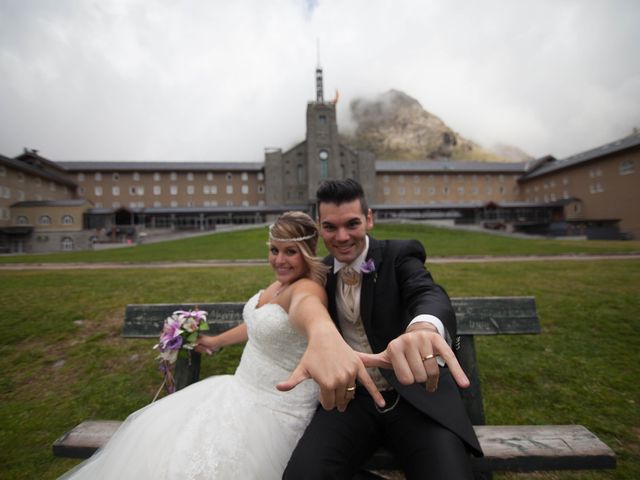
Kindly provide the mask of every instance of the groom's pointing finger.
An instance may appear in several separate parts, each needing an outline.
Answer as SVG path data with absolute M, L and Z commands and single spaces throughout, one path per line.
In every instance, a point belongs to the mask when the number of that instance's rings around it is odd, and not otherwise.
M 385 407 L 385 401 L 374 382 L 371 378 L 364 365 L 361 365 L 359 369 L 357 377 L 360 383 L 369 393 L 378 407 L 382 408 Z

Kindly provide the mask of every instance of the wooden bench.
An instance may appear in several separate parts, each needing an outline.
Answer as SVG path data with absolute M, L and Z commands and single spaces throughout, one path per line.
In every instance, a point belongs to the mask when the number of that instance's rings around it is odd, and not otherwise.
M 471 381 L 471 387 L 460 392 L 477 434 L 485 456 L 481 458 L 472 458 L 472 465 L 477 479 L 489 479 L 492 471 L 518 471 L 614 469 L 616 465 L 616 457 L 613 451 L 585 427 L 579 425 L 511 426 L 486 426 L 474 340 L 475 335 L 539 334 L 541 329 L 533 297 L 466 297 L 452 299 L 458 322 L 457 357 Z M 62 457 L 87 458 L 108 441 L 121 422 L 117 421 L 85 421 L 55 441 L 53 445 L 53 454 Z M 138 304 L 126 306 L 123 336 L 130 338 L 157 338 L 166 317 L 176 310 L 194 308 L 196 304 Z M 210 334 L 217 334 L 242 322 L 242 303 L 198 304 L 198 307 L 209 312 Z M 179 389 L 199 380 L 201 355 L 194 354 L 190 363 L 179 361 L 176 366 L 176 384 Z M 394 470 L 397 466 L 390 452 L 381 448 L 370 460 L 365 468 L 370 471 Z M 372 474 L 366 478 L 381 478 Z

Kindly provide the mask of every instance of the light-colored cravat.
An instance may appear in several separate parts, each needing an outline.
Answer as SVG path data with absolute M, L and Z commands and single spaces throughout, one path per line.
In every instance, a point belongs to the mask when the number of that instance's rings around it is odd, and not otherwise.
M 339 271 L 339 275 L 341 282 L 341 287 L 343 302 L 343 314 L 349 322 L 354 323 L 358 320 L 359 314 L 359 307 L 358 303 L 359 297 L 358 293 L 361 280 L 361 274 L 349 266 L 345 266 Z
M 339 270 L 338 274 L 339 280 L 338 285 L 339 293 L 336 298 L 338 311 L 339 322 L 345 340 L 354 350 L 367 353 L 373 353 L 365 332 L 360 313 L 360 300 L 361 292 L 362 274 L 351 267 L 345 266 Z M 367 370 L 377 386 L 380 390 L 388 390 L 390 386 L 377 368 L 368 368 Z

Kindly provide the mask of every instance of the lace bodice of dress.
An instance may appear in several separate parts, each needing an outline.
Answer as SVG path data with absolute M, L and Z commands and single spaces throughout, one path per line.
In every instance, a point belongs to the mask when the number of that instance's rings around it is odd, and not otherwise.
M 307 346 L 306 338 L 293 329 L 289 322 L 287 311 L 277 304 L 266 304 L 257 309 L 257 305 L 262 291 L 260 291 L 247 302 L 243 311 L 243 317 L 247 325 L 249 340 L 245 346 L 241 360 L 235 375 L 242 381 L 260 392 L 259 401 L 277 411 L 292 413 L 290 406 L 305 407 L 316 405 L 318 400 L 318 387 L 312 380 L 305 381 L 290 392 L 279 392 L 274 385 L 280 382 L 286 380 L 298 363 Z

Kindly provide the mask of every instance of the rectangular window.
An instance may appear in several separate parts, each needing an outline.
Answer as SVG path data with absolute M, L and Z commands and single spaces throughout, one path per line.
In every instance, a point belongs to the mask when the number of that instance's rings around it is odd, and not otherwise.
M 154 185 L 153 188 L 153 194 L 156 195 L 161 195 L 161 186 L 159 185 Z
M 187 194 L 189 195 L 193 195 L 195 191 L 195 187 L 192 185 L 188 185 L 187 188 Z
M 242 194 L 247 195 L 249 193 L 249 189 L 248 185 L 242 185 Z
M 226 188 L 226 193 L 229 194 L 233 194 L 233 185 L 227 185 Z
M 96 181 L 100 181 L 102 180 L 102 176 L 100 172 L 96 172 L 94 176 L 94 178 Z
M 115 196 L 119 196 L 120 192 L 120 187 L 118 186 L 113 186 L 112 189 L 112 195 Z
M 96 186 L 94 190 L 95 195 L 98 196 L 102 196 L 103 191 L 101 186 Z
M 244 181 L 248 181 L 248 173 L 246 172 L 242 172 L 241 176 L 241 180 Z
M 153 176 L 154 181 L 160 181 L 161 179 L 161 174 L 159 172 L 155 172 Z
M 633 174 L 635 169 L 634 168 L 634 161 L 632 160 L 625 160 L 620 164 L 619 169 L 619 175 L 624 175 Z
M 178 187 L 176 185 L 172 185 L 171 187 L 170 185 L 170 194 L 175 196 L 176 195 L 178 194 Z

